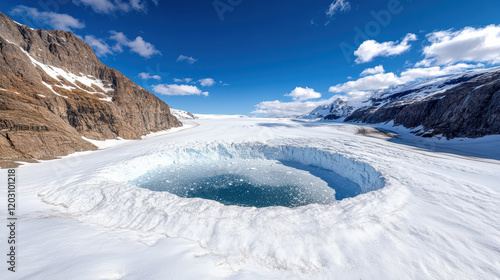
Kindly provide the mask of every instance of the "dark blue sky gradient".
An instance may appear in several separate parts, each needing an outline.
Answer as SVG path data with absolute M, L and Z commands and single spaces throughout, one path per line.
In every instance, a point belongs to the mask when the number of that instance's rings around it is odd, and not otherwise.
M 407 67 L 422 59 L 421 52 L 427 33 L 438 30 L 459 29 L 468 26 L 479 27 L 491 24 L 499 24 L 500 4 L 498 0 L 467 1 L 447 0 L 400 0 L 402 12 L 392 16 L 391 23 L 369 38 L 379 42 L 401 40 L 408 32 L 418 35 L 418 41 L 412 42 L 412 50 L 402 55 L 388 58 L 380 57 L 369 63 L 358 65 L 354 63 L 354 55 L 347 60 L 339 46 L 343 42 L 358 48 L 354 41 L 356 27 L 363 29 L 374 19 L 370 12 L 386 9 L 389 1 L 374 1 L 350 0 L 351 10 L 345 13 L 340 12 L 326 25 L 328 19 L 325 13 L 332 0 L 299 0 L 295 1 L 255 0 L 244 0 L 230 12 L 224 13 L 224 22 L 219 19 L 211 0 L 199 1 L 192 0 L 172 1 L 161 0 L 156 8 L 151 2 L 147 12 L 115 13 L 111 15 L 97 14 L 89 8 L 75 5 L 69 0 L 53 0 L 54 3 L 63 3 L 45 9 L 43 3 L 48 1 L 4 0 L 0 2 L 0 11 L 10 16 L 18 22 L 31 25 L 35 28 L 51 28 L 40 23 L 30 23 L 28 19 L 11 15 L 10 11 L 17 5 L 24 5 L 46 11 L 68 14 L 85 22 L 85 28 L 73 30 L 78 36 L 93 35 L 98 38 L 109 38 L 111 30 L 122 32 L 131 39 L 141 36 L 144 40 L 153 44 L 161 53 L 148 59 L 126 50 L 121 53 L 99 58 L 104 64 L 117 69 L 148 90 L 152 91 L 152 86 L 159 83 L 174 84 L 173 78 L 210 78 L 229 84 L 200 88 L 210 93 L 208 97 L 200 96 L 159 96 L 173 107 L 199 113 L 249 114 L 257 103 L 266 100 L 292 101 L 290 97 L 283 96 L 299 86 L 313 88 L 327 98 L 332 95 L 327 89 L 331 86 L 348 81 L 348 76 L 357 77 L 364 69 L 382 64 L 386 70 L 398 73 Z M 137 76 L 141 71 L 162 76 L 160 81 L 153 80 L 143 81 Z M 180 54 L 195 57 L 198 61 L 192 65 L 184 62 L 175 62 Z

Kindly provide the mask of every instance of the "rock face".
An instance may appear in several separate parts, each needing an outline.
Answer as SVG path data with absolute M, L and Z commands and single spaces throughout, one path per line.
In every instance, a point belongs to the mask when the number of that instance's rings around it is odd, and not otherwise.
M 344 121 L 349 121 L 375 124 L 393 121 L 395 125 L 401 125 L 407 128 L 416 128 L 412 131 L 419 136 L 430 137 L 437 135 L 442 135 L 448 139 L 460 137 L 475 138 L 490 135 L 500 134 L 500 67 L 488 69 L 474 70 L 452 75 L 394 87 L 389 89 L 373 93 L 370 98 L 354 106 L 348 102 L 335 102 L 330 107 L 334 113 L 324 115 L 323 119 L 334 119 L 338 117 L 345 117 Z
M 35 30 L 16 23 L 0 12 L 0 159 L 7 160 L 40 159 L 66 155 L 75 151 L 92 150 L 97 147 L 82 139 L 82 135 L 91 139 L 101 140 L 119 137 L 130 139 L 139 139 L 141 135 L 182 125 L 170 112 L 169 106 L 152 94 L 134 83 L 118 71 L 104 65 L 98 60 L 90 46 L 69 32 L 39 29 Z

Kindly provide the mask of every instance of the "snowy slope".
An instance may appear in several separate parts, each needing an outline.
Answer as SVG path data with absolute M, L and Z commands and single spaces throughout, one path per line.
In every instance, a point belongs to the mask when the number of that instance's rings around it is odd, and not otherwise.
M 195 119 L 196 117 L 192 114 L 186 111 L 181 110 L 172 108 L 170 108 L 170 111 L 176 118 L 181 119 Z
M 489 75 L 500 71 L 500 67 L 494 67 L 494 68 L 470 70 L 463 73 L 447 75 L 441 77 L 433 78 L 401 85 L 394 86 L 387 89 L 376 92 L 373 93 L 369 99 L 371 102 L 370 106 L 379 107 L 391 103 L 399 103 L 397 104 L 411 103 L 433 97 L 433 96 L 460 85 L 480 75 Z
M 308 119 L 319 119 L 334 120 L 344 118 L 348 116 L 357 109 L 365 105 L 366 101 L 364 102 L 359 100 L 357 101 L 350 100 L 346 97 L 339 97 L 330 104 L 320 106 L 315 109 L 308 114 L 301 118 Z
M 412 82 L 407 84 L 397 85 L 384 90 L 374 91 L 364 100 L 353 100 L 346 97 L 341 97 L 333 101 L 331 104 L 318 107 L 309 114 L 304 117 L 309 118 L 336 119 L 349 117 L 354 112 L 359 109 L 374 111 L 383 106 L 388 105 L 392 106 L 410 104 L 430 99 L 437 95 L 455 87 L 459 86 L 471 80 L 476 77 L 480 76 L 485 80 L 491 75 L 496 74 L 500 71 L 500 67 L 494 67 L 494 68 L 470 70 L 463 73 L 449 75 L 433 78 Z
M 369 126 L 325 122 L 313 123 L 294 120 L 227 117 L 219 117 L 185 122 L 199 124 L 178 132 L 126 143 L 99 151 L 78 153 L 61 159 L 26 165 L 18 169 L 19 181 L 19 235 L 22 240 L 19 251 L 19 271 L 14 275 L 3 269 L 0 274 L 1 279 L 338 279 L 500 279 L 500 195 L 499 138 L 478 139 L 485 151 L 474 151 L 474 156 L 462 155 L 475 140 L 436 141 L 432 139 L 421 139 L 402 133 L 395 139 L 378 133 Z M 260 158 L 272 156 L 284 160 L 293 160 L 333 170 L 363 186 L 366 193 L 325 205 L 315 204 L 294 208 L 279 207 L 255 208 L 228 206 L 210 200 L 187 198 L 140 188 L 132 183 L 133 179 L 157 168 L 170 168 L 181 162 L 199 161 L 216 162 L 229 158 L 236 160 L 249 156 Z M 1 191 L 0 200 L 6 202 L 6 191 Z M 0 234 L 7 236 L 6 227 L 1 227 Z M 2 252 L 6 251 L 6 242 L 2 242 Z M 6 170 L 1 170 L 1 176 L 6 179 Z M 5 220 L 5 210 L 0 218 Z

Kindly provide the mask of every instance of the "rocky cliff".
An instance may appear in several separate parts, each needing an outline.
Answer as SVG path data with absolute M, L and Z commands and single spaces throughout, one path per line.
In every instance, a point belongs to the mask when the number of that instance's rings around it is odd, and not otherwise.
M 358 122 L 375 124 L 393 121 L 395 125 L 401 125 L 407 128 L 412 128 L 414 133 L 420 136 L 429 137 L 440 134 L 449 139 L 458 137 L 475 138 L 490 135 L 500 134 L 500 68 L 474 70 L 459 74 L 436 78 L 390 88 L 386 90 L 375 92 L 366 100 L 359 102 L 354 106 L 348 102 L 335 102 L 330 106 L 323 108 L 317 108 L 323 113 L 320 117 L 324 119 L 332 119 L 343 118 L 347 122 Z
M 169 106 L 154 95 L 134 83 L 118 71 L 102 64 L 88 45 L 70 32 L 36 29 L 16 23 L 0 12 L 0 160 L 18 160 L 52 158 L 78 151 L 97 149 L 94 145 L 82 139 L 82 135 L 91 139 L 101 140 L 119 137 L 130 139 L 139 139 L 141 135 L 182 125 L 170 112 Z

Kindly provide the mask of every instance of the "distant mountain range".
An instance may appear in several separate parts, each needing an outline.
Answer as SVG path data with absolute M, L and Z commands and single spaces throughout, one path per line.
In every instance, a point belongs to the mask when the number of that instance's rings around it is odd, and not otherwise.
M 449 139 L 459 137 L 475 138 L 489 135 L 500 134 L 500 67 L 486 69 L 472 70 L 459 74 L 455 74 L 403 85 L 395 86 L 388 89 L 374 92 L 370 97 L 365 100 L 353 102 L 344 97 L 340 97 L 328 105 L 318 107 L 304 117 L 312 119 L 318 118 L 326 120 L 338 119 L 347 122 L 357 122 L 374 124 L 394 121 L 394 125 L 401 125 L 407 128 L 417 128 L 412 131 L 420 136 L 429 137 L 436 135 L 442 135 Z
M 119 138 L 136 139 L 147 133 L 182 126 L 176 117 L 171 114 L 169 106 L 154 95 L 133 82 L 118 71 L 106 66 L 99 61 L 90 46 L 70 32 L 52 30 L 34 29 L 17 23 L 0 12 L 0 164 L 10 161 L 51 158 L 79 151 L 97 149 L 94 145 L 86 141 L 82 137 L 99 140 Z

